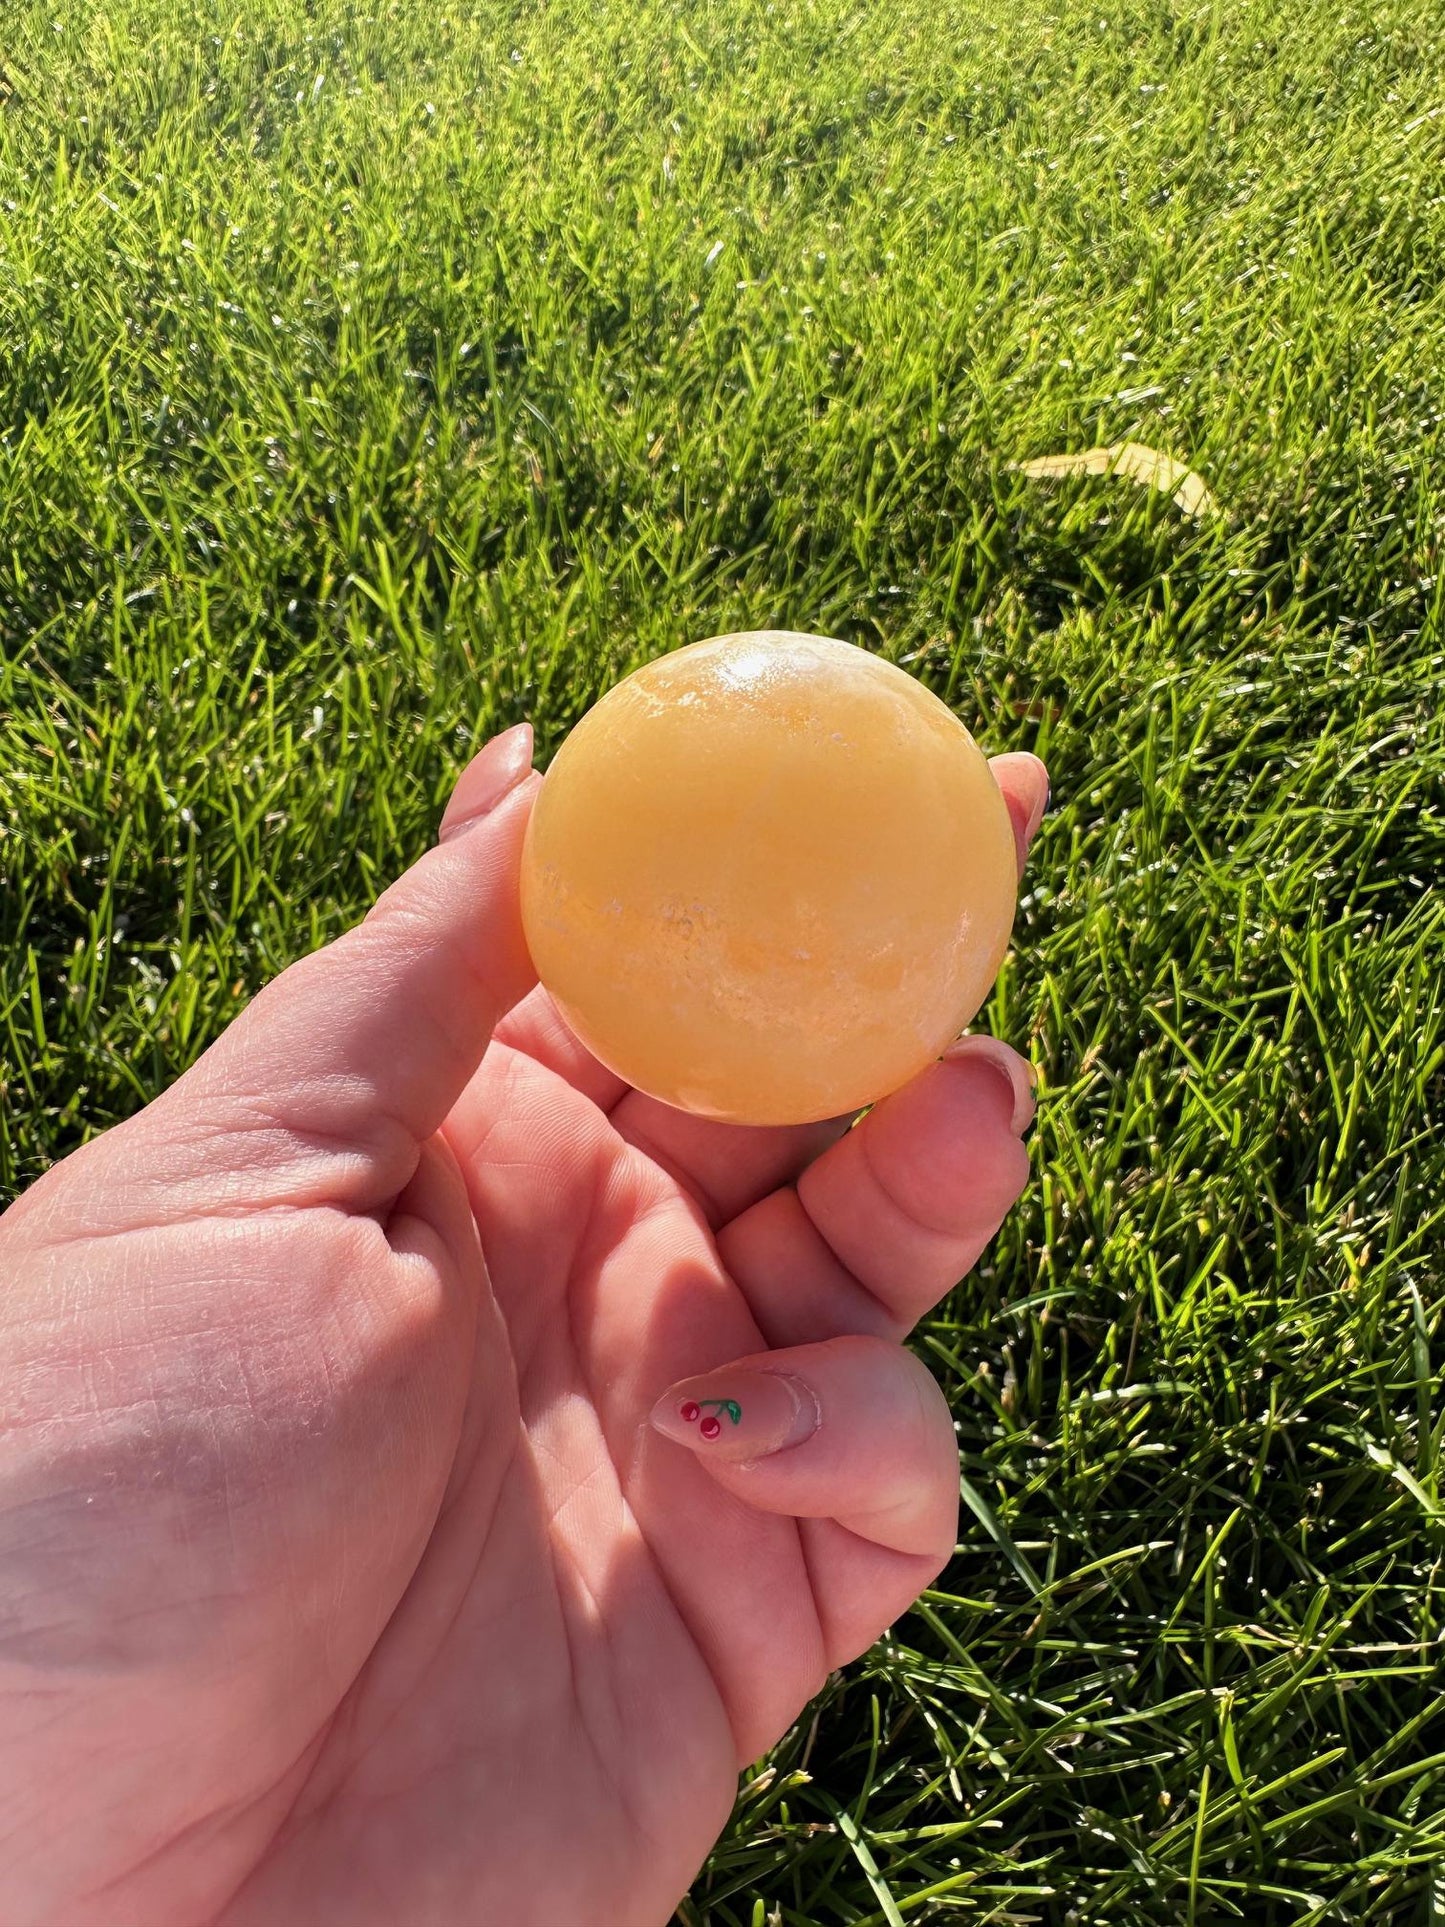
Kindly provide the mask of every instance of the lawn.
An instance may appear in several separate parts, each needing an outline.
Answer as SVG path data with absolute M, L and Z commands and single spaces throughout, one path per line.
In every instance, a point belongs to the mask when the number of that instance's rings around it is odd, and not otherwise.
M 429 840 L 455 772 L 480 738 L 527 715 L 544 756 L 619 673 L 677 643 L 737 627 L 788 626 L 848 637 L 908 666 L 993 747 L 1044 754 L 1056 789 L 987 1022 L 1039 1067 L 1034 1185 L 983 1264 L 914 1335 L 955 1408 L 964 1484 L 962 1544 L 940 1583 L 743 1778 L 733 1821 L 678 1917 L 688 1927 L 897 1927 L 898 1922 L 1327 1923 L 1445 1922 L 1445 1331 L 1445 901 L 1434 889 L 1445 864 L 1445 22 L 1420 0 L 1013 0 L 986 13 L 962 0 L 703 0 L 409 5 L 303 0 L 6 0 L 0 38 L 0 1197 L 167 1085 L 277 969 L 343 929 Z M 1219 503 L 1198 518 L 1120 476 L 1039 482 L 1014 463 L 1133 438 L 1191 463 Z

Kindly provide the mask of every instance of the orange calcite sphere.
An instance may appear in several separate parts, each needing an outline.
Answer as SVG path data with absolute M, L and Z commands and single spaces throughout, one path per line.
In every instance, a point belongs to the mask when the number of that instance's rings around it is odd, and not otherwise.
M 1009 813 L 982 752 L 948 708 L 904 671 L 840 640 L 759 631 L 704 640 L 648 664 L 617 684 L 574 728 L 552 762 L 535 805 L 523 853 L 522 915 L 536 970 L 577 1035 L 603 1063 L 638 1089 L 694 1114 L 754 1125 L 797 1123 L 847 1114 L 897 1089 L 939 1055 L 977 1012 L 1007 951 L 1016 899 L 1016 856 Z

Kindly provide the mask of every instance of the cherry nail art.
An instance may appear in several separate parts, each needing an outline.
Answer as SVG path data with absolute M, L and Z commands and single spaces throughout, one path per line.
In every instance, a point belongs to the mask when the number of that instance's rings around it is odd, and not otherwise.
M 687 1423 L 699 1422 L 699 1434 L 706 1440 L 714 1440 L 720 1435 L 722 1427 L 717 1413 L 724 1411 L 734 1425 L 739 1424 L 742 1416 L 740 1403 L 732 1399 L 705 1399 L 699 1402 L 691 1400 L 683 1402 L 679 1408 L 680 1417 Z M 703 1407 L 714 1408 L 706 1416 L 702 1416 Z

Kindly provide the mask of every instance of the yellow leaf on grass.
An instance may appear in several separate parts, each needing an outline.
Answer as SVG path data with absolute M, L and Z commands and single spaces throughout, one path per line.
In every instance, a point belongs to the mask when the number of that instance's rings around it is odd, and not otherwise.
M 1081 475 L 1116 474 L 1171 495 L 1175 505 L 1194 518 L 1217 512 L 1218 504 L 1202 478 L 1187 465 L 1143 443 L 1125 442 L 1078 452 L 1045 456 L 1011 466 L 1033 479 L 1053 479 Z

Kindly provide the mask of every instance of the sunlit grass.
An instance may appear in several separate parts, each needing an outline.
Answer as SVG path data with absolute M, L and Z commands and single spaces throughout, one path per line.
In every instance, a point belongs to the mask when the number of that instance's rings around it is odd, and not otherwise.
M 283 964 L 345 927 L 430 837 L 454 773 L 480 737 L 530 715 L 544 756 L 598 692 L 635 661 L 709 632 L 778 624 L 847 636 L 909 665 L 989 743 L 1045 754 L 1057 788 L 989 1022 L 1034 1057 L 1043 1081 L 1033 1190 L 980 1269 L 916 1335 L 956 1408 L 965 1484 L 963 1545 L 938 1587 L 747 1776 L 734 1820 L 681 1916 L 692 1927 L 876 1927 L 901 1921 L 1310 1924 L 1445 1921 L 1445 1725 L 1441 1689 L 1445 988 L 1441 576 L 1445 499 L 1445 30 L 1422 5 L 1190 4 L 690 4 L 355 7 L 337 0 L 8 0 L 0 40 L 0 1174 L 5 1196 L 167 1084 Z M 1031 481 L 1015 463 L 1129 440 L 1198 471 L 1221 510 L 1196 520 L 1120 477 Z

